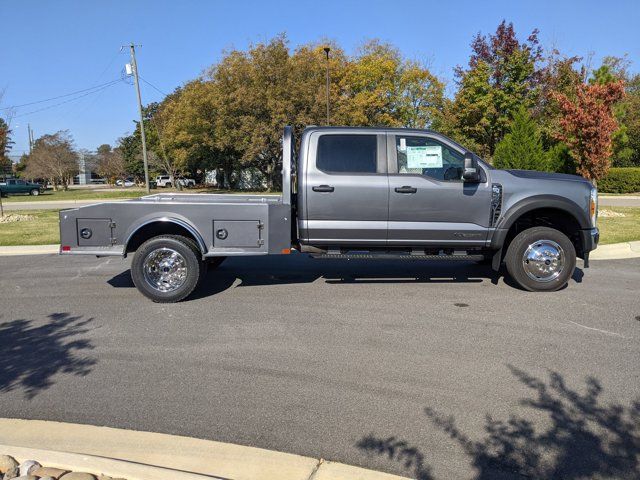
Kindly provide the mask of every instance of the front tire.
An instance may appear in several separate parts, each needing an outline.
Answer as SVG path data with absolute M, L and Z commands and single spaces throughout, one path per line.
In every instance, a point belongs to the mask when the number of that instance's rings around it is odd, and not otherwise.
M 197 246 L 191 239 L 177 235 L 162 235 L 149 239 L 139 247 L 135 254 L 131 267 L 131 274 L 133 282 L 140 292 L 148 298 L 157 303 L 173 303 L 183 300 L 193 292 L 204 276 L 206 269 Z
M 568 237 L 558 230 L 546 227 L 534 227 L 523 231 L 516 236 L 509 245 L 505 259 L 506 268 L 513 280 L 524 289 L 530 291 L 555 291 L 565 286 L 572 275 L 576 265 L 576 254 L 574 245 Z
M 30 191 L 30 195 L 33 196 L 38 196 L 40 193 L 41 192 L 37 189 L 33 189 Z

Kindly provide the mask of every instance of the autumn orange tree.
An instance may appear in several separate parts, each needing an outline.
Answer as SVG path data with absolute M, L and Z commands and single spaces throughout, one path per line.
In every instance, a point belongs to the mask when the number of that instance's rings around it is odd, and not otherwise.
M 614 82 L 605 84 L 579 84 L 573 99 L 564 94 L 556 92 L 554 96 L 559 105 L 561 116 L 559 123 L 560 130 L 556 134 L 558 139 L 567 145 L 572 156 L 576 162 L 578 173 L 588 179 L 596 181 L 606 175 L 610 166 L 610 159 L 612 151 L 612 136 L 618 127 L 613 110 L 613 105 L 624 97 L 624 87 L 623 82 Z

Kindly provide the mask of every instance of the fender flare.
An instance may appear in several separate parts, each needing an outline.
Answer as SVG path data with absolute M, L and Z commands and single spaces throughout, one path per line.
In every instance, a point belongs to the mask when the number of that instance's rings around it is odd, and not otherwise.
M 581 208 L 573 201 L 561 196 L 544 194 L 528 197 L 519 201 L 510 207 L 496 225 L 496 229 L 491 239 L 491 247 L 494 249 L 500 249 L 504 244 L 505 239 L 509 230 L 519 217 L 533 210 L 548 208 L 561 211 L 573 217 L 576 221 L 581 229 L 586 229 L 590 228 L 590 221 L 585 211 Z
M 203 238 L 195 227 L 189 223 L 181 219 L 173 217 L 168 217 L 158 217 L 149 219 L 143 222 L 130 231 L 124 243 L 124 251 L 126 255 L 128 245 L 133 236 L 144 227 L 153 223 L 172 223 L 186 229 L 195 239 L 203 255 L 207 253 L 207 248 Z

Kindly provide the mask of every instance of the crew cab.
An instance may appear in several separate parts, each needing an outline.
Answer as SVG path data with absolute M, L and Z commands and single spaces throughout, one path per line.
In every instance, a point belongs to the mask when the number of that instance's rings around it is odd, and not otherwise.
M 575 268 L 577 256 L 588 266 L 589 252 L 596 248 L 599 237 L 597 226 L 597 191 L 591 183 L 579 176 L 526 171 L 498 170 L 444 135 L 426 130 L 379 128 L 310 127 L 303 131 L 297 156 L 291 127 L 286 127 L 283 135 L 282 176 L 282 195 L 158 194 L 122 202 L 98 204 L 60 211 L 61 255 L 77 254 L 126 256 L 135 252 L 131 267 L 132 280 L 141 293 L 157 302 L 174 302 L 186 298 L 202 280 L 205 270 L 219 265 L 226 257 L 289 254 L 294 250 L 319 258 L 345 258 L 417 260 L 488 261 L 496 271 L 504 263 L 509 274 L 521 288 L 531 291 L 555 291 L 566 285 Z
M 39 184 L 20 179 L 11 178 L 0 182 L 0 195 L 5 196 L 12 194 L 28 194 L 34 196 L 41 194 L 44 190 L 43 186 Z

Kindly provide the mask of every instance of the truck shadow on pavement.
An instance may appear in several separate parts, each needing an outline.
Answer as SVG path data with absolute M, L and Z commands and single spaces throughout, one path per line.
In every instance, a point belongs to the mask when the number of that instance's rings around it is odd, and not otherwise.
M 32 320 L 18 319 L 0 323 L 0 343 L 2 350 L 0 357 L 0 393 L 22 390 L 27 399 L 32 399 L 39 393 L 53 385 L 53 376 L 60 373 L 84 376 L 89 373 L 97 361 L 85 353 L 95 347 L 88 339 L 75 338 L 88 332 L 88 326 L 94 319 L 84 319 L 80 316 L 73 316 L 68 313 L 49 314 L 47 323 L 39 324 Z
M 545 427 L 540 427 L 527 418 L 513 415 L 505 420 L 497 420 L 487 414 L 484 427 L 485 435 L 481 440 L 474 440 L 458 428 L 453 417 L 444 415 L 431 408 L 425 408 L 424 412 L 429 420 L 456 443 L 468 457 L 476 472 L 475 480 L 500 480 L 530 478 L 543 480 L 560 479 L 564 480 L 594 478 L 640 479 L 640 397 L 627 406 L 616 403 L 604 404 L 601 400 L 602 387 L 598 379 L 587 377 L 585 393 L 569 388 L 559 373 L 551 372 L 546 382 L 512 366 L 508 367 L 519 381 L 532 391 L 533 397 L 521 400 L 521 405 L 531 408 L 537 416 L 543 413 Z M 368 454 L 385 456 L 390 460 L 400 463 L 405 471 L 419 480 L 431 480 L 435 478 L 427 462 L 428 454 L 422 452 L 420 448 L 394 436 L 380 437 L 371 434 L 361 438 L 356 447 Z
M 437 261 L 352 260 L 344 259 L 314 259 L 302 254 L 293 254 L 289 256 L 240 257 L 227 259 L 218 269 L 208 272 L 205 280 L 189 299 L 204 298 L 229 289 L 235 284 L 240 287 L 284 284 L 288 285 L 311 283 L 322 278 L 327 284 L 356 283 L 409 283 L 413 282 L 432 283 L 481 283 L 488 280 L 496 286 L 502 276 L 506 285 L 519 289 L 509 278 L 493 271 L 490 266 L 467 262 Z M 134 288 L 129 269 L 108 280 L 109 285 L 118 288 Z M 580 284 L 583 276 L 582 269 L 576 268 L 572 280 Z

